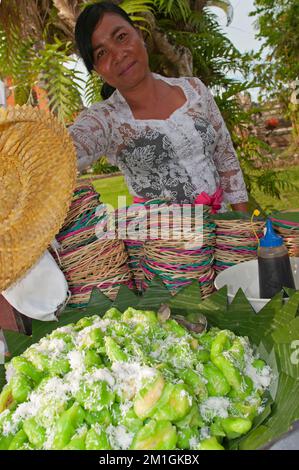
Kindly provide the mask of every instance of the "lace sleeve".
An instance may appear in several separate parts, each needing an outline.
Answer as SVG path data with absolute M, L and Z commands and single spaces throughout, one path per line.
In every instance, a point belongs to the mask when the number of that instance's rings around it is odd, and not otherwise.
M 82 112 L 73 125 L 68 128 L 69 132 L 73 140 L 77 153 L 77 165 L 79 172 L 80 172 L 96 161 L 100 157 L 107 154 L 110 143 L 111 127 L 109 123 L 109 114 L 106 110 L 97 108 L 92 109 L 92 108 Z
M 242 172 L 236 152 L 235 152 L 231 138 L 223 118 L 215 101 L 212 94 L 200 80 L 196 78 L 192 79 L 192 84 L 197 90 L 201 96 L 203 104 L 207 117 L 213 126 L 217 134 L 216 142 L 213 159 L 220 178 L 220 183 L 224 193 L 224 201 L 230 204 L 234 204 L 248 201 L 248 197 Z

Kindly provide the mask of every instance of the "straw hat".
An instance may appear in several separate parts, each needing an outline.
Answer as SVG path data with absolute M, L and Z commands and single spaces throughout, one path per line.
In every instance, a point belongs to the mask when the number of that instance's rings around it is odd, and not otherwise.
M 61 227 L 65 218 L 71 200 L 76 178 L 76 159 L 74 146 L 68 133 L 64 126 L 51 114 L 28 106 L 0 109 L 0 293 L 16 281 L 39 259 Z

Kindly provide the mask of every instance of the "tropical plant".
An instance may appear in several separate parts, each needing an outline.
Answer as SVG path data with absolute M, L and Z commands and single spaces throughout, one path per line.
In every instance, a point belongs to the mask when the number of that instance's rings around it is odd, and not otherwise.
M 227 13 L 228 23 L 232 18 L 232 8 L 229 0 L 116 0 L 114 2 L 124 8 L 139 25 L 143 29 L 149 52 L 152 70 L 167 76 L 197 76 L 207 85 L 212 88 L 233 138 L 245 176 L 249 191 L 254 178 L 262 190 L 279 195 L 279 185 L 273 173 L 262 169 L 262 154 L 266 152 L 265 145 L 261 142 L 251 138 L 246 130 L 251 124 L 251 112 L 244 113 L 237 99 L 238 95 L 254 85 L 250 81 L 241 83 L 234 79 L 228 77 L 228 72 L 240 72 L 245 74 L 249 68 L 246 60 L 223 33 L 209 7 L 213 5 L 221 8 Z M 79 71 L 74 70 L 74 63 L 77 59 L 74 43 L 73 32 L 77 15 L 86 5 L 98 1 L 74 0 L 22 0 L 2 0 L 0 7 L 0 78 L 11 77 L 16 103 L 22 104 L 28 102 L 36 106 L 38 101 L 34 92 L 36 84 L 47 92 L 49 107 L 66 123 L 71 122 L 83 106 L 81 99 L 83 87 L 88 106 L 99 100 L 102 84 L 99 78 L 94 74 L 90 75 L 84 87 Z
M 110 164 L 105 156 L 103 156 L 99 158 L 98 161 L 93 164 L 92 168 L 92 172 L 95 174 L 109 174 L 114 173 L 119 171 L 118 167 Z
M 297 93 L 293 90 L 299 87 L 299 30 L 298 26 L 299 6 L 298 0 L 287 0 L 279 2 L 272 0 L 255 0 L 254 4 L 255 8 L 251 15 L 256 17 L 257 38 L 261 40 L 260 52 L 253 57 L 251 72 L 257 77 L 262 93 L 262 97 L 279 101 L 283 106 L 285 115 L 292 121 L 295 139 L 297 142 L 297 149 L 299 145 L 299 108 L 297 100 L 291 98 Z

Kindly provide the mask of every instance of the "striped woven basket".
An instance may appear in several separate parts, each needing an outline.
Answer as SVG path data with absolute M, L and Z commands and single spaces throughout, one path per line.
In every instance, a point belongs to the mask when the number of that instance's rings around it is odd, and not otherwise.
M 203 214 L 203 223 L 200 227 L 201 232 L 186 232 L 186 227 L 195 228 L 195 209 L 190 204 L 190 212 L 186 211 L 186 204 L 182 213 L 182 205 L 175 205 L 180 212 L 169 213 L 169 203 L 159 201 L 159 206 L 153 202 L 145 207 L 147 212 L 146 218 L 144 240 L 132 239 L 125 239 L 125 244 L 129 254 L 129 262 L 134 275 L 136 287 L 140 290 L 145 290 L 154 276 L 159 275 L 168 289 L 174 294 L 182 287 L 191 283 L 194 279 L 198 280 L 203 299 L 214 290 L 213 283 L 214 276 L 213 263 L 213 254 L 215 242 L 215 226 L 209 218 L 209 208 L 204 207 Z M 169 216 L 165 217 L 166 212 Z
M 85 306 L 88 302 L 93 288 L 97 287 L 112 300 L 114 300 L 121 285 L 133 286 L 132 275 L 127 262 L 128 257 L 123 240 L 98 238 L 97 233 L 97 227 L 107 225 L 108 216 L 105 205 L 100 203 L 98 194 L 90 184 L 84 183 L 79 183 L 76 188 L 71 206 L 64 225 L 56 238 L 60 245 L 58 252 L 54 253 L 64 273 L 71 292 L 70 305 L 75 306 Z
M 216 227 L 215 261 L 214 266 L 216 273 L 220 272 L 236 264 L 254 259 L 257 257 L 257 252 L 258 242 L 254 232 L 254 230 L 260 239 L 263 235 L 264 222 L 256 221 L 252 223 L 248 220 L 233 219 L 227 220 L 221 220 L 215 219 Z
M 298 210 L 291 213 L 292 218 L 288 218 L 288 213 L 280 213 L 280 215 L 276 215 L 271 218 L 273 226 L 276 232 L 283 237 L 285 245 L 288 249 L 289 255 L 293 257 L 299 257 L 299 221 L 297 222 L 294 220 L 299 219 L 299 210 Z

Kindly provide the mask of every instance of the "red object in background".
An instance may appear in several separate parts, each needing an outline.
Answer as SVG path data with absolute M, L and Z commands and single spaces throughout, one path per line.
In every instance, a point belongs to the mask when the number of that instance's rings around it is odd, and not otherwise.
M 10 305 L 4 297 L 0 294 L 0 329 L 21 332 L 21 333 L 31 335 L 32 331 L 31 329 L 32 325 L 31 318 L 27 317 L 19 312 Z
M 278 119 L 274 117 L 270 118 L 265 121 L 266 128 L 269 129 L 275 129 L 279 124 L 279 119 Z

